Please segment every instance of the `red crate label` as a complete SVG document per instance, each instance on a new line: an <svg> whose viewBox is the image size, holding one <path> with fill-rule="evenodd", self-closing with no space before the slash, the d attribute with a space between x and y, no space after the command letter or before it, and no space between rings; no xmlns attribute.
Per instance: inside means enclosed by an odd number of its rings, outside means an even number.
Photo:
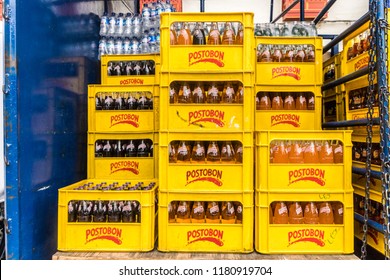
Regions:
<svg viewBox="0 0 390 280"><path fill-rule="evenodd" d="M276 126L282 124L287 124L297 128L300 127L300 115L296 114L279 114L275 115L272 115L270 116L271 120L271 126Z"/></svg>
<svg viewBox="0 0 390 280"><path fill-rule="evenodd" d="M106 240L111 241L117 245L121 245L122 243L122 229L115 227L105 226L101 226L103 227L99 227L87 228L85 232L86 239L85 243L89 243L98 240Z"/></svg>
<svg viewBox="0 0 390 280"><path fill-rule="evenodd" d="M300 168L302 169L297 169L289 171L288 175L289 177L289 185L302 181L310 181L315 183L321 186L325 186L326 182L325 181L325 170L317 168Z"/></svg>
<svg viewBox="0 0 390 280"><path fill-rule="evenodd" d="M290 246L300 242L311 242L316 244L321 247L325 247L325 230L313 229L308 228L306 229L301 229L293 231L288 232L287 234L288 242L288 246Z"/></svg>
<svg viewBox="0 0 390 280"><path fill-rule="evenodd" d="M188 113L189 125L196 124L203 122L207 122L216 124L219 127L224 127L225 125L224 120L225 112L220 110L199 110L195 111L191 111Z"/></svg>
<svg viewBox="0 0 390 280"><path fill-rule="evenodd" d="M219 67L223 67L225 66L224 59L225 54L223 51L215 50L203 50L201 51L197 51L189 53L188 56L189 66L200 63L211 63L216 65Z"/></svg>
<svg viewBox="0 0 390 280"><path fill-rule="evenodd" d="M354 65L354 67L355 71L363 68L367 66L368 66L369 61L369 57L367 56L357 61Z"/></svg>
<svg viewBox="0 0 390 280"><path fill-rule="evenodd" d="M138 128L140 124L140 115L138 114L129 113L125 114L119 114L111 115L110 120L111 120L111 124L110 128L116 125L121 124L127 124L132 126L136 128Z"/></svg>
<svg viewBox="0 0 390 280"><path fill-rule="evenodd" d="M212 169L198 169L194 170L190 170L186 172L186 179L187 183L186 186L192 183L203 181L209 182L219 187L223 186L222 176L223 178L223 172L222 170Z"/></svg>
<svg viewBox="0 0 390 280"><path fill-rule="evenodd" d="M127 171L137 175L139 174L139 162L137 161L133 161L129 160L125 161L121 160L123 161L119 161L113 162L110 164L110 168L111 174L121 171Z"/></svg>
<svg viewBox="0 0 390 280"><path fill-rule="evenodd" d="M187 231L187 245L197 242L206 242L213 243L216 245L221 247L224 246L223 238L224 232L223 230L208 228L201 228L203 229L198 229Z"/></svg>
<svg viewBox="0 0 390 280"><path fill-rule="evenodd" d="M279 66L281 67L276 67L272 68L272 79L273 79L284 76L292 77L294 79L298 81L301 80L301 69L300 67L292 66Z"/></svg>

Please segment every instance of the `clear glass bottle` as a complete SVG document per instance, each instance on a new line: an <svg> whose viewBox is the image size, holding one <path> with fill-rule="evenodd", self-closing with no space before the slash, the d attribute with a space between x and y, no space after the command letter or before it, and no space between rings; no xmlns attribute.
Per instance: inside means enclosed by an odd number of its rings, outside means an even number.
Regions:
<svg viewBox="0 0 390 280"><path fill-rule="evenodd" d="M208 146L207 153L207 162L211 163L215 163L220 162L221 156L220 152L219 147L216 141L211 141Z"/></svg>

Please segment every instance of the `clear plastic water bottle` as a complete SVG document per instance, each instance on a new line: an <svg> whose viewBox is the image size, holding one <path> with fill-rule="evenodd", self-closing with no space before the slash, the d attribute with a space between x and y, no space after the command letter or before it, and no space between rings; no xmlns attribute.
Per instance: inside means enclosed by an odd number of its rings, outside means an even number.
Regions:
<svg viewBox="0 0 390 280"><path fill-rule="evenodd" d="M151 10L147 3L144 3L144 5L142 9L142 18L150 18L151 14Z"/></svg>
<svg viewBox="0 0 390 280"><path fill-rule="evenodd" d="M150 49L148 41L148 33L149 32L145 31L141 39L140 48L140 53L144 54L149 53L150 53Z"/></svg>
<svg viewBox="0 0 390 280"><path fill-rule="evenodd" d="M173 8L171 4L170 5L170 0L165 0L167 1L163 4L164 12L171 12L173 11L172 7Z"/></svg>
<svg viewBox="0 0 390 280"><path fill-rule="evenodd" d="M105 52L109 55L111 55L115 53L115 49L114 45L115 47L114 39L113 37L109 37L109 39L107 41L107 52Z"/></svg>
<svg viewBox="0 0 390 280"><path fill-rule="evenodd" d="M138 15L133 17L133 28L134 28L132 33L134 37L140 38L142 34L142 19L140 15Z"/></svg>
<svg viewBox="0 0 390 280"><path fill-rule="evenodd" d="M113 11L108 19L108 25L109 23L107 35L110 36L114 36L116 31L116 15Z"/></svg>
<svg viewBox="0 0 390 280"><path fill-rule="evenodd" d="M133 37L131 41L130 48L130 54L139 54L140 52L139 47L139 43L136 37Z"/></svg>
<svg viewBox="0 0 390 280"><path fill-rule="evenodd" d="M125 39L123 41L123 46L122 44L123 50L123 54L130 54L131 42L129 37L125 37Z"/></svg>
<svg viewBox="0 0 390 280"><path fill-rule="evenodd" d="M124 31L124 17L123 13L119 13L117 18L116 19L116 26L115 35L118 37L122 36Z"/></svg>
<svg viewBox="0 0 390 280"><path fill-rule="evenodd" d="M117 37L114 42L114 53L118 55L123 54L123 46L122 39L119 37Z"/></svg>
<svg viewBox="0 0 390 280"><path fill-rule="evenodd" d="M108 54L107 53L107 41L106 37L102 37L99 42L98 49L98 58L100 59L102 55Z"/></svg>
<svg viewBox="0 0 390 280"><path fill-rule="evenodd" d="M100 20L100 30L99 32L100 36L106 36L108 32L108 21L107 12L105 12L102 16Z"/></svg>
<svg viewBox="0 0 390 280"><path fill-rule="evenodd" d="M125 18L124 21L124 25L123 36L127 37L125 36L131 37L132 35L132 15L131 13L127 13Z"/></svg>

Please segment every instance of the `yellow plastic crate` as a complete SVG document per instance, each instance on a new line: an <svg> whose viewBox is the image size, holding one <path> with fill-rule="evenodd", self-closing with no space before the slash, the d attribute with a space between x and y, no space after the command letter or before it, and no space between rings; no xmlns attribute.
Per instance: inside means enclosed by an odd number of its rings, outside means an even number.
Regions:
<svg viewBox="0 0 390 280"><path fill-rule="evenodd" d="M300 86L305 85L307 86L312 85L323 85L322 58L322 37L260 37L255 37L255 45L256 50L259 45L312 45L315 52L315 62L257 62L255 71L256 77L256 84L261 85L272 85L276 86L283 85L289 85L291 86L296 85Z"/></svg>
<svg viewBox="0 0 390 280"><path fill-rule="evenodd" d="M254 45L254 41L253 37L254 27L253 21L254 13L189 13L165 13L161 14L161 24L160 28L161 34L161 72L192 73L213 73L245 71L254 72L254 67L255 55L253 51ZM178 22L239 22L243 24L244 40L243 45L170 45L170 28L172 24Z"/></svg>
<svg viewBox="0 0 390 280"><path fill-rule="evenodd" d="M338 53L327 60L323 62L323 66L324 84L326 84L342 77L341 70L341 53ZM334 91L335 93L339 94L345 91L345 84L341 84L341 85L335 87L331 89L323 91L322 93L323 97L327 97L329 95L333 95ZM335 73L335 78L333 79L325 80L325 75L326 69L332 65L333 64L334 65Z"/></svg>
<svg viewBox="0 0 390 280"><path fill-rule="evenodd" d="M115 180L136 180L157 178L157 162L158 158L156 154L158 150L158 133L151 132L147 133L100 133L88 132L88 162L87 166L88 172L88 178L97 178ZM142 139L148 139L152 141L153 145L153 157L95 157L95 144L97 140L140 140Z"/></svg>
<svg viewBox="0 0 390 280"><path fill-rule="evenodd" d="M343 190L352 191L351 180L352 154L351 131L341 130L326 130L322 131L263 131L255 133L256 141L256 168L255 172L256 176L256 191L297 192L301 191L313 193L333 192ZM283 140L287 141L302 140L314 140L318 141L325 140L337 140L343 143L343 155L344 153L343 163L333 164L313 164L303 163L305 164L291 163L284 164L278 163L270 163L270 144L275 140Z"/></svg>
<svg viewBox="0 0 390 280"><path fill-rule="evenodd" d="M104 85L120 85L129 86L152 85L159 85L160 65L160 54L140 54L138 55L103 55L101 58L101 83ZM123 62L123 61L127 62L134 61L153 61L155 65L155 75L119 75L113 76L108 74L109 68L111 62L116 63Z"/></svg>
<svg viewBox="0 0 390 280"><path fill-rule="evenodd" d="M384 255L384 249L385 247L384 242L385 238L383 233L379 232L372 228L368 227L367 236L367 244L373 248L380 253ZM364 239L363 238L363 224L357 221L355 221L354 226L354 236L360 240Z"/></svg>
<svg viewBox="0 0 390 280"><path fill-rule="evenodd" d="M120 191L110 190L106 191L96 190L73 190L77 187L89 182L98 183L105 181L108 185L114 182L103 179L88 179L73 184L58 190L58 250L63 251L149 251L153 250L157 236L156 224L157 212L156 198L157 194L157 186L150 190L144 191ZM141 222L137 223L115 222L68 222L68 207L69 201L79 201L83 200L94 201L111 201L109 200L120 201L135 200L139 202L141 206ZM131 182L133 186L139 181L117 181L120 185L126 182ZM150 180L144 180L145 185L156 181Z"/></svg>
<svg viewBox="0 0 390 280"><path fill-rule="evenodd" d="M157 117L159 105L159 86L118 86L96 85L88 85L88 130L91 132L135 132L152 131L158 129L158 119ZM97 94L102 93L102 94L109 93L119 94L124 93L138 94L140 92L144 92L148 94L148 96L153 98L153 109L143 110L96 110L96 99Z"/></svg>
<svg viewBox="0 0 390 280"><path fill-rule="evenodd" d="M256 95L260 92L291 92L295 93L304 92L310 92L314 94L315 102L315 110L257 110L255 112L255 131L268 130L273 130L277 131L284 130L321 130L321 106L322 102L321 89L319 86L302 86L298 87L294 86L266 86L256 85L255 88Z"/></svg>
<svg viewBox="0 0 390 280"><path fill-rule="evenodd" d="M334 91L333 94L329 94L329 92L328 91L328 96L323 98L323 104L322 115L323 113L322 119L323 123L337 121L338 115L338 113L337 108L338 110L337 101L337 95Z"/></svg>
<svg viewBox="0 0 390 280"><path fill-rule="evenodd" d="M159 191L158 240L158 250L164 252L199 252L232 253L249 253L253 252L253 192L236 192L222 193L218 192L200 193L191 193L167 192ZM173 201L239 201L243 206L243 220L242 224L233 224L181 223L168 223L168 204Z"/></svg>
<svg viewBox="0 0 390 280"><path fill-rule="evenodd" d="M211 192L217 192L222 193L234 191L253 191L253 164L253 133L198 133L194 134L188 133L166 133L160 132L159 157L159 168L160 190L165 191L198 192L206 193ZM215 163L198 163L194 162L182 163L169 163L169 144L173 141L237 141L241 142L243 151L243 163L223 163L219 162ZM205 149L207 152L207 145Z"/></svg>
<svg viewBox="0 0 390 280"><path fill-rule="evenodd" d="M317 193L312 193L300 192L295 194L289 193L256 192L255 197L256 202L255 211L255 248L257 252L264 254L350 254L354 252L353 228L353 192ZM335 201L343 203L344 207L344 224L270 224L270 204L275 201L323 202L330 201Z"/></svg>
<svg viewBox="0 0 390 280"><path fill-rule="evenodd" d="M161 73L160 98L160 125L159 129L162 131L179 132L201 132L205 131L216 132L230 132L253 131L254 123L253 118L254 114L253 95L253 73L237 72L239 73L221 74L177 74ZM197 104L192 103L186 104L176 103L170 104L169 96L171 83L176 82L189 82L190 84L198 81L203 83L212 82L216 82L221 85L226 82L238 83L242 85L244 90L244 94L243 103L223 104L207 104L209 103Z"/></svg>

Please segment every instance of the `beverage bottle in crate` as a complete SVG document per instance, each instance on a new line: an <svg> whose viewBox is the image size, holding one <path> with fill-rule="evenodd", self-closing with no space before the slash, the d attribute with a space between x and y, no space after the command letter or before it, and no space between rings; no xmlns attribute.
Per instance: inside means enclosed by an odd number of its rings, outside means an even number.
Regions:
<svg viewBox="0 0 390 280"><path fill-rule="evenodd" d="M173 104L178 102L178 94L176 88L172 85L171 84L170 89L169 96L170 104Z"/></svg>
<svg viewBox="0 0 390 280"><path fill-rule="evenodd" d="M77 217L78 203L77 201L69 201L68 206L68 222L75 222L77 221Z"/></svg>
<svg viewBox="0 0 390 280"><path fill-rule="evenodd" d="M211 141L208 146L207 153L207 161L212 163L219 162L221 157L219 147L216 141Z"/></svg>
<svg viewBox="0 0 390 280"><path fill-rule="evenodd" d="M372 146L372 156L371 163L377 165L381 165L380 152L380 144L378 143L373 143Z"/></svg>
<svg viewBox="0 0 390 280"><path fill-rule="evenodd" d="M243 45L244 37L244 32L242 23L239 23L237 34L235 41L235 44L238 45Z"/></svg>
<svg viewBox="0 0 390 280"><path fill-rule="evenodd" d="M177 44L180 45L192 45L191 32L189 28L188 23L184 22L183 24L182 22L181 28L178 34L177 39Z"/></svg>
<svg viewBox="0 0 390 280"><path fill-rule="evenodd" d="M315 110L315 98L313 94L309 94L308 98L307 109L310 110Z"/></svg>
<svg viewBox="0 0 390 280"><path fill-rule="evenodd" d="M235 92L233 85L232 86L231 82L227 82L224 87L222 94L222 103L230 103L228 104L234 103L236 99Z"/></svg>
<svg viewBox="0 0 390 280"><path fill-rule="evenodd" d="M343 144L338 141L336 141L336 142L332 144L333 153L334 159L334 163L343 163Z"/></svg>
<svg viewBox="0 0 390 280"><path fill-rule="evenodd" d="M343 204L339 202L335 202L332 207L333 209L334 223L337 224L343 224L343 212L344 214Z"/></svg>
<svg viewBox="0 0 390 280"><path fill-rule="evenodd" d="M177 208L176 213L176 221L179 223L186 223L190 222L190 211L191 213L189 202L185 201L180 201Z"/></svg>
<svg viewBox="0 0 390 280"><path fill-rule="evenodd" d="M114 156L117 157L124 157L124 153L123 146L124 146L121 140L118 140L117 143L114 144Z"/></svg>
<svg viewBox="0 0 390 280"><path fill-rule="evenodd" d="M206 99L206 98L203 85L199 82L197 82L192 93L192 102L197 104L204 103L205 103Z"/></svg>
<svg viewBox="0 0 390 280"><path fill-rule="evenodd" d="M323 142L320 149L320 155L319 159L320 163L334 163L334 155L333 148L328 141L323 141Z"/></svg>
<svg viewBox="0 0 390 280"><path fill-rule="evenodd" d="M286 62L294 62L294 55L293 46L291 45L287 45L283 51L283 61Z"/></svg>
<svg viewBox="0 0 390 280"><path fill-rule="evenodd" d="M283 59L282 48L280 45L275 45L273 49L272 56L272 61L275 62L282 62Z"/></svg>
<svg viewBox="0 0 390 280"><path fill-rule="evenodd" d="M288 150L286 145L284 141L277 141L273 144L275 144L272 150L272 159L273 159L272 163L288 163L289 158L288 154Z"/></svg>
<svg viewBox="0 0 390 280"><path fill-rule="evenodd" d="M234 203L235 207L236 221L237 224L242 224L243 218L243 207L241 203L240 202L236 202Z"/></svg>
<svg viewBox="0 0 390 280"><path fill-rule="evenodd" d="M78 221L81 222L91 222L91 218L93 205L92 201L89 201L83 200L79 203L78 208Z"/></svg>
<svg viewBox="0 0 390 280"><path fill-rule="evenodd" d="M194 201L192 206L191 213L191 222L194 223L204 223L205 221L205 211L204 202L198 201Z"/></svg>
<svg viewBox="0 0 390 280"><path fill-rule="evenodd" d="M222 144L221 155L221 159L222 163L234 163L235 159L235 155L233 146L231 142L232 141L224 141Z"/></svg>
<svg viewBox="0 0 390 280"><path fill-rule="evenodd" d="M133 93L129 93L129 95L127 99L127 108L130 110L136 110L138 106L138 102Z"/></svg>
<svg viewBox="0 0 390 280"><path fill-rule="evenodd" d="M303 150L299 141L293 141L293 142L288 153L289 157L289 163L296 163L300 164L304 163L304 161Z"/></svg>
<svg viewBox="0 0 390 280"><path fill-rule="evenodd" d="M274 213L273 217L274 217L273 223L276 224L288 224L289 219L288 210L287 206L285 202L276 202L275 204Z"/></svg>
<svg viewBox="0 0 390 280"><path fill-rule="evenodd" d="M108 204L107 208L107 212L108 222L120 222L121 220L121 209L118 201L109 201Z"/></svg>
<svg viewBox="0 0 390 280"><path fill-rule="evenodd" d="M318 154L316 145L315 144L314 140L310 140L306 142L304 146L304 161L305 163L316 164L320 162L319 158L319 154Z"/></svg>
<svg viewBox="0 0 390 280"><path fill-rule="evenodd" d="M241 142L237 142L235 148L235 157L236 163L243 163L243 147Z"/></svg>
<svg viewBox="0 0 390 280"><path fill-rule="evenodd" d="M319 222L318 210L316 204L313 202L308 202L305 207L304 212L304 223L307 224L318 224Z"/></svg>
<svg viewBox="0 0 390 280"><path fill-rule="evenodd" d="M175 223L176 221L176 202L172 201L174 202L169 202L168 205L168 215L169 223Z"/></svg>
<svg viewBox="0 0 390 280"><path fill-rule="evenodd" d="M262 49L260 54L260 58L257 60L260 62L272 62L271 53L270 47L268 45L264 45Z"/></svg>
<svg viewBox="0 0 390 280"><path fill-rule="evenodd" d="M283 105L285 111L286 110L295 110L295 101L291 93L286 93Z"/></svg>
<svg viewBox="0 0 390 280"><path fill-rule="evenodd" d="M103 157L112 157L112 147L110 143L110 140L107 140L103 147Z"/></svg>
<svg viewBox="0 0 390 280"><path fill-rule="evenodd" d="M282 27L281 30L281 36L285 37L290 36L291 36L291 30L289 24L290 23L285 22Z"/></svg>
<svg viewBox="0 0 390 280"><path fill-rule="evenodd" d="M315 53L312 46L308 46L306 50L306 61L309 62L315 62Z"/></svg>
<svg viewBox="0 0 390 280"><path fill-rule="evenodd" d="M193 162L199 163L202 162L204 163L205 161L205 149L204 145L202 141L195 141L194 145L193 145L191 158Z"/></svg>
<svg viewBox="0 0 390 280"><path fill-rule="evenodd" d="M272 104L271 106L272 110L283 110L284 105L283 104L283 100L281 94L282 93L277 92L273 94L272 100Z"/></svg>
<svg viewBox="0 0 390 280"><path fill-rule="evenodd" d="M188 83L185 82L181 85L178 97L178 102L181 103L191 103L191 91L190 87Z"/></svg>
<svg viewBox="0 0 390 280"><path fill-rule="evenodd" d="M330 202L322 202L319 207L319 223L322 224L332 224L334 223L334 219L333 210Z"/></svg>
<svg viewBox="0 0 390 280"><path fill-rule="evenodd" d="M95 109L97 110L101 110L103 109L102 100L102 95L103 94L99 93L95 96Z"/></svg>
<svg viewBox="0 0 390 280"><path fill-rule="evenodd" d="M93 209L93 222L106 222L107 207L104 201L98 200L100 201L95 201Z"/></svg>
<svg viewBox="0 0 390 280"><path fill-rule="evenodd" d="M145 92L142 92L138 100L137 105L137 109L140 110L145 110L149 109L149 102Z"/></svg>
<svg viewBox="0 0 390 280"><path fill-rule="evenodd" d="M173 23L170 28L170 45L176 45L178 44L177 37L176 29L176 25Z"/></svg>
<svg viewBox="0 0 390 280"><path fill-rule="evenodd" d="M126 146L125 152L125 156L128 157L136 157L137 155L137 151L136 144L134 140L129 140L129 141Z"/></svg>
<svg viewBox="0 0 390 280"><path fill-rule="evenodd" d="M224 45L233 45L235 42L235 35L234 30L233 30L230 22L226 22L224 27L224 31L222 37L222 42L220 42Z"/></svg>
<svg viewBox="0 0 390 280"><path fill-rule="evenodd" d="M202 27L202 29L201 30L201 25L200 23L196 23L194 30L192 34L193 40L193 45L205 45L206 43L206 38L205 33Z"/></svg>
<svg viewBox="0 0 390 280"><path fill-rule="evenodd" d="M218 202L214 201L210 201L209 203L208 201L206 212L206 223L219 223L220 215L220 210Z"/></svg>
<svg viewBox="0 0 390 280"><path fill-rule="evenodd" d="M219 90L216 84L214 83L213 83L209 86L207 96L207 103L220 103L220 99Z"/></svg>
<svg viewBox="0 0 390 280"><path fill-rule="evenodd" d="M241 85L239 85L238 90L236 92L236 99L235 103L242 104L243 104L244 98L244 87Z"/></svg>
<svg viewBox="0 0 390 280"><path fill-rule="evenodd" d="M191 153L191 148L188 142L184 141L180 141L177 151L177 161L184 162L188 162L190 161Z"/></svg>
<svg viewBox="0 0 390 280"><path fill-rule="evenodd" d="M236 216L233 202L228 201L224 201L222 205L222 209L221 213L222 223L235 223L235 220Z"/></svg>
<svg viewBox="0 0 390 280"><path fill-rule="evenodd" d="M105 97L103 106L103 110L114 110L114 101L111 95L109 94L108 93Z"/></svg>
<svg viewBox="0 0 390 280"><path fill-rule="evenodd" d="M125 201L123 206L122 209L122 222L132 223L136 222L136 219L134 209L133 209L131 201Z"/></svg>
<svg viewBox="0 0 390 280"><path fill-rule="evenodd" d="M99 140L97 140L95 144L95 157L103 157L103 142Z"/></svg>
<svg viewBox="0 0 390 280"><path fill-rule="evenodd" d="M270 110L271 108L271 101L268 93L266 92L261 92L257 94L257 100L258 102L256 108L258 110Z"/></svg>
<svg viewBox="0 0 390 280"><path fill-rule="evenodd" d="M117 93L115 97L114 105L114 109L117 110L125 110L126 108L126 103L124 99L123 94L119 93Z"/></svg>
<svg viewBox="0 0 390 280"><path fill-rule="evenodd" d="M296 110L307 110L307 103L306 98L303 92L299 92L297 97L296 100L295 104Z"/></svg>
<svg viewBox="0 0 390 280"><path fill-rule="evenodd" d="M296 53L294 57L294 61L299 62L304 62L308 59L306 59L306 54L304 50L303 51L303 46L299 45L298 47L297 45Z"/></svg>
<svg viewBox="0 0 390 280"><path fill-rule="evenodd" d="M137 152L137 156L140 157L148 157L149 155L149 149L144 139L142 139L138 145Z"/></svg>
<svg viewBox="0 0 390 280"><path fill-rule="evenodd" d="M216 22L215 22L213 23L212 24L211 29L209 33L207 44L210 45L220 45L221 43L221 38L219 30L218 31L218 26Z"/></svg>
<svg viewBox="0 0 390 280"><path fill-rule="evenodd" d="M169 161L169 163L176 163L177 161L177 150L176 146L174 142L172 142L168 144Z"/></svg>
<svg viewBox="0 0 390 280"><path fill-rule="evenodd" d="M288 210L289 210L289 223L292 224L302 224L304 223L303 214L303 210L301 204L298 202L295 202L291 203Z"/></svg>

